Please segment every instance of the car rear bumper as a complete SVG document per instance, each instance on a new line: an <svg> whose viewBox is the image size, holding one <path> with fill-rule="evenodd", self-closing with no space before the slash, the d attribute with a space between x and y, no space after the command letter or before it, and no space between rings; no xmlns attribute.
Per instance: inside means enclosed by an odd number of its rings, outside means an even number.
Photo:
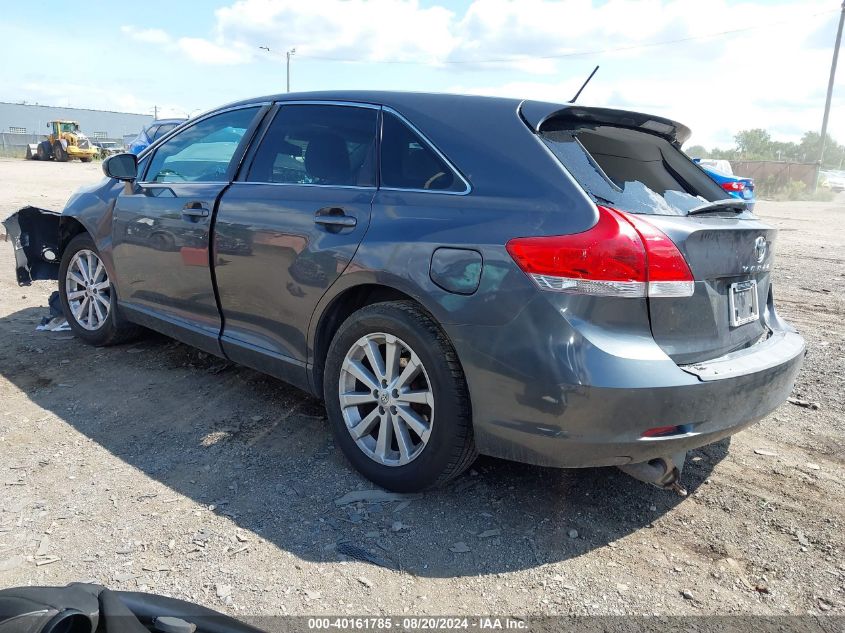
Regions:
<svg viewBox="0 0 845 633"><path fill-rule="evenodd" d="M500 343L488 337L486 350L463 347L467 339L460 339L459 349L470 389L477 446L481 453L526 463L557 467L586 467L620 465L639 462L696 448L732 435L760 419L785 402L793 388L805 354L804 339L773 316L773 335L763 343L707 362L681 367L645 339L604 346L597 337L583 336L576 328L562 333L568 339L561 347L548 335L542 347L523 343L511 347L525 357L517 367L504 368L501 363L491 364L491 358L516 358L507 350L494 350ZM670 436L644 437L650 428L680 426Z"/></svg>

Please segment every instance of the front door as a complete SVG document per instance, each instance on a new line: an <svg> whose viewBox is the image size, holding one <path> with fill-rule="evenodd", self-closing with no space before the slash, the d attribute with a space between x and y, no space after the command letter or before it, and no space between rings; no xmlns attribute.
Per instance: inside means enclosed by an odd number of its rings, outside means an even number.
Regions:
<svg viewBox="0 0 845 633"><path fill-rule="evenodd" d="M215 301L209 258L210 228L218 199L230 181L260 106L252 106L227 111L207 117L188 127L155 149L131 191L124 191L117 197L114 210L113 247L117 289L122 308L133 311L142 322L188 343L219 354L220 315Z"/></svg>
<svg viewBox="0 0 845 633"><path fill-rule="evenodd" d="M289 104L280 106L250 161L249 170L222 195L215 227L214 266L224 324L222 347L228 357L299 384L305 375L307 328L317 302L350 262L368 227L372 202L376 189L376 133L380 109L365 105Z"/></svg>

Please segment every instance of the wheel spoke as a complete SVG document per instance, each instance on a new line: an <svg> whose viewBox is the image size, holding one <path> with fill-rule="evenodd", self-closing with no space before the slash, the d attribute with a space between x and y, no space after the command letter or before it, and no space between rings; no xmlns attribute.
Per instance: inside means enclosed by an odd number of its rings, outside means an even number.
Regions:
<svg viewBox="0 0 845 633"><path fill-rule="evenodd" d="M372 412L366 416L355 425L350 428L349 429L354 439L358 440L359 439L370 433L375 425L380 419L378 408L374 408Z"/></svg>
<svg viewBox="0 0 845 633"><path fill-rule="evenodd" d="M375 451L375 455L385 462L387 456L387 452L389 449L392 442L392 425L389 413L386 413L380 417L380 422Z"/></svg>
<svg viewBox="0 0 845 633"><path fill-rule="evenodd" d="M95 293L95 297L97 301L98 302L108 311L110 307L110 302L107 298L102 295L98 293Z"/></svg>
<svg viewBox="0 0 845 633"><path fill-rule="evenodd" d="M96 284L92 287L96 290L101 291L109 289L110 285L110 283L106 277L106 280L102 282Z"/></svg>
<svg viewBox="0 0 845 633"><path fill-rule="evenodd" d="M91 279L92 283L96 283L100 276L100 274L104 272L104 267L102 261L98 259L96 266L95 271Z"/></svg>
<svg viewBox="0 0 845 633"><path fill-rule="evenodd" d="M407 365L402 372L396 381L394 387L400 389L408 384L415 378L421 367L418 359L415 354L412 353Z"/></svg>
<svg viewBox="0 0 845 633"><path fill-rule="evenodd" d="M423 404L431 406L432 404L432 395L430 390L418 390L414 391L400 392L396 400L405 403L409 403Z"/></svg>
<svg viewBox="0 0 845 633"><path fill-rule="evenodd" d="M76 268L80 274L83 280L83 285L87 285L90 279L89 271L86 262L80 257L77 261Z"/></svg>
<svg viewBox="0 0 845 633"><path fill-rule="evenodd" d="M380 388L380 384L370 371L366 369L360 361L347 359L347 360L344 364L344 370L348 372L360 381L371 390L378 389Z"/></svg>
<svg viewBox="0 0 845 633"><path fill-rule="evenodd" d="M399 405L397 408L398 415L401 416L404 421L421 439L426 440L428 435L428 425L422 417L409 407Z"/></svg>
<svg viewBox="0 0 845 633"><path fill-rule="evenodd" d="M94 279L95 280L93 272L95 268L94 256L91 251L87 251L86 255L87 263L88 280L93 283Z"/></svg>
<svg viewBox="0 0 845 633"><path fill-rule="evenodd" d="M105 319L103 312L100 306L100 302L96 300L91 302L92 306L93 306L96 313L97 321L97 325L101 324ZM99 298L97 295L96 297L98 300Z"/></svg>
<svg viewBox="0 0 845 633"><path fill-rule="evenodd" d="M74 316L77 321L81 323L82 316L86 309L90 300L89 297L85 297L76 309Z"/></svg>
<svg viewBox="0 0 845 633"><path fill-rule="evenodd" d="M86 291L82 290L84 291L77 291L69 292L67 293L67 297L69 301L76 300L84 296Z"/></svg>
<svg viewBox="0 0 845 633"><path fill-rule="evenodd" d="M346 408L352 406L358 406L364 404L371 404L377 401L376 397L370 392L347 392L340 395L340 403L342 408Z"/></svg>
<svg viewBox="0 0 845 633"><path fill-rule="evenodd" d="M69 277L79 286L85 287L87 285L86 283L80 276L73 272L69 272ZM77 269L79 268L77 265Z"/></svg>
<svg viewBox="0 0 845 633"><path fill-rule="evenodd" d="M399 373L400 348L394 337L388 337L385 346L385 377L389 383L392 383Z"/></svg>
<svg viewBox="0 0 845 633"><path fill-rule="evenodd" d="M405 422L398 416L391 416L393 424L393 431L397 440L400 456L400 462L407 462L412 454L414 447Z"/></svg>
<svg viewBox="0 0 845 633"><path fill-rule="evenodd" d="M385 378L385 364L378 345L374 340L368 340L364 345L364 350L377 379L380 380Z"/></svg>
<svg viewBox="0 0 845 633"><path fill-rule="evenodd" d="M93 305L94 307L94 302L89 300L88 302L87 319L87 323L90 328L94 328L93 318L94 314Z"/></svg>

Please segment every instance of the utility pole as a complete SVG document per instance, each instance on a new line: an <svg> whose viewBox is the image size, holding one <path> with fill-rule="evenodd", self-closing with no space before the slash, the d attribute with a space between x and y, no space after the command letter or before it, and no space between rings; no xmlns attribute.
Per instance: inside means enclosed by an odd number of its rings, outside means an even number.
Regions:
<svg viewBox="0 0 845 633"><path fill-rule="evenodd" d="M821 132L819 159L819 169L821 169L824 156L828 123L831 103L838 58L843 30L843 24L845 24L845 0L843 0L841 7L841 11L835 43L827 92Z"/></svg>
<svg viewBox="0 0 845 633"><path fill-rule="evenodd" d="M291 56L295 54L296 50L294 47L286 52L286 63L287 61L286 70L286 87L288 94L290 91L290 64ZM843 11L845 11L845 0L843 0ZM840 33L841 31L841 22L840 24Z"/></svg>
<svg viewBox="0 0 845 633"><path fill-rule="evenodd" d="M290 64L291 58L296 52L296 48L292 48L286 51L286 90L289 94L290 90ZM258 48L265 51L269 53L273 52L269 47L265 46L259 46Z"/></svg>
<svg viewBox="0 0 845 633"><path fill-rule="evenodd" d="M154 111L154 120L158 120L158 106L156 105L155 104L153 109Z"/></svg>

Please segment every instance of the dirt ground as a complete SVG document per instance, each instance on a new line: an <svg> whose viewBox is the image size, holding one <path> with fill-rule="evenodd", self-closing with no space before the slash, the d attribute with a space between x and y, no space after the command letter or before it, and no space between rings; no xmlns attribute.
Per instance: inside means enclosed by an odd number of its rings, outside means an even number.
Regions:
<svg viewBox="0 0 845 633"><path fill-rule="evenodd" d="M94 581L120 589L153 591L191 600L234 614L662 614L845 614L845 468L845 193L834 203L759 203L757 213L780 229L774 287L779 312L805 335L810 350L793 396L818 405L817 410L787 403L747 432L689 454L684 480L690 494L685 498L644 485L612 469L552 470L481 458L466 475L444 488L407 501L338 505L334 501L350 492L373 487L351 470L332 442L321 403L284 384L155 335L126 346L96 350L67 333L35 333L54 285L44 281L23 289L15 284L11 244L0 245L0 586ZM0 160L0 218L29 203L58 210L75 187L101 177L99 166Z"/></svg>

